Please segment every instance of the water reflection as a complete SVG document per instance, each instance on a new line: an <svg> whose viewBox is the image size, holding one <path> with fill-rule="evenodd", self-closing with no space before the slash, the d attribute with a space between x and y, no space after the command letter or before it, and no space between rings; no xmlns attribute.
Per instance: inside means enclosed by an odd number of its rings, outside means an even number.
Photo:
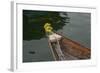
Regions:
<svg viewBox="0 0 100 73"><path fill-rule="evenodd" d="M58 31L58 32L62 32L63 35L70 38L70 39L74 40L83 45L86 47L91 48L91 37L90 39L91 35L91 14L89 13L81 13L69 12L67 13L70 19L70 23L67 23L63 28L63 29ZM46 38L43 38L39 40L31 40L29 41L23 40L23 62L31 62L46 61L52 61L54 60L50 49L48 45L48 42Z"/></svg>
<svg viewBox="0 0 100 73"><path fill-rule="evenodd" d="M70 23L68 23L64 26L62 30L59 30L59 31L64 33L62 34L72 39L73 40L77 41L78 42L86 47L91 48L91 14L89 13L81 13L69 12L67 13L70 18Z"/></svg>

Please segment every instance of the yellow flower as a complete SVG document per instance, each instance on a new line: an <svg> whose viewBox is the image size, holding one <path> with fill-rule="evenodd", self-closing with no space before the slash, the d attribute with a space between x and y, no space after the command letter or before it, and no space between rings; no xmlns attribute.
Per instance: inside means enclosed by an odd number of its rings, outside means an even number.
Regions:
<svg viewBox="0 0 100 73"><path fill-rule="evenodd" d="M53 29L54 28L52 28L50 23L46 23L44 26L45 32L47 32L51 33Z"/></svg>
<svg viewBox="0 0 100 73"><path fill-rule="evenodd" d="M45 28L46 32L52 32L52 30L53 28L49 26Z"/></svg>
<svg viewBox="0 0 100 73"><path fill-rule="evenodd" d="M46 23L44 26L45 29L47 27L50 26L52 25L50 23Z"/></svg>

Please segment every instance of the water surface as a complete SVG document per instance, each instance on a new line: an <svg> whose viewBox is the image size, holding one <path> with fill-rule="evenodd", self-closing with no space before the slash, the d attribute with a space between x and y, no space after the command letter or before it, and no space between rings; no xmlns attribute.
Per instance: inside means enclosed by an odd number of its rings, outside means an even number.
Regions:
<svg viewBox="0 0 100 73"><path fill-rule="evenodd" d="M86 47L91 48L91 37L90 39L91 35L91 22L90 24L91 14L89 13L82 13L68 12L68 16L70 17L70 23L66 23L66 24L63 28L63 29L58 31L58 32L62 32L63 35L73 40L74 40L83 45ZM48 42L46 38L43 38L39 40L31 40L29 41L23 40L23 62L32 62L47 61L54 61L51 51L48 45Z"/></svg>

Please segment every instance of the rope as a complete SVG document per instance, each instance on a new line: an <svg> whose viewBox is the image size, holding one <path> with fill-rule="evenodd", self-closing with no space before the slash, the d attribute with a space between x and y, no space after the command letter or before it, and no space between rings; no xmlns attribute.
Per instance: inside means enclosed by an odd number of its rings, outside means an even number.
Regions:
<svg viewBox="0 0 100 73"><path fill-rule="evenodd" d="M56 37L55 37L57 44L56 43L56 48L55 48L60 60L65 60L65 58L60 46L59 41Z"/></svg>

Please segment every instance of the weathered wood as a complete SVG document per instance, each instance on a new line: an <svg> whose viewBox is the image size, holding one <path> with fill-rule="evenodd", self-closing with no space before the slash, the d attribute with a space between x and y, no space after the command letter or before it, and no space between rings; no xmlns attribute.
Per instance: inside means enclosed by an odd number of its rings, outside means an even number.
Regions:
<svg viewBox="0 0 100 73"><path fill-rule="evenodd" d="M64 35L59 34L57 34L63 37L59 40L59 43L61 50L64 55L64 59L62 60L73 60L86 59L90 59L91 57L91 49L87 48L80 44L68 38L63 36ZM52 50L53 55L56 61L57 60L61 60L59 57L59 56L55 47L54 42L49 41L49 45Z"/></svg>
<svg viewBox="0 0 100 73"><path fill-rule="evenodd" d="M62 38L60 41L61 48L64 52L69 54L79 59L89 59L91 56L91 50L90 49L85 47L78 43L67 38Z"/></svg>

